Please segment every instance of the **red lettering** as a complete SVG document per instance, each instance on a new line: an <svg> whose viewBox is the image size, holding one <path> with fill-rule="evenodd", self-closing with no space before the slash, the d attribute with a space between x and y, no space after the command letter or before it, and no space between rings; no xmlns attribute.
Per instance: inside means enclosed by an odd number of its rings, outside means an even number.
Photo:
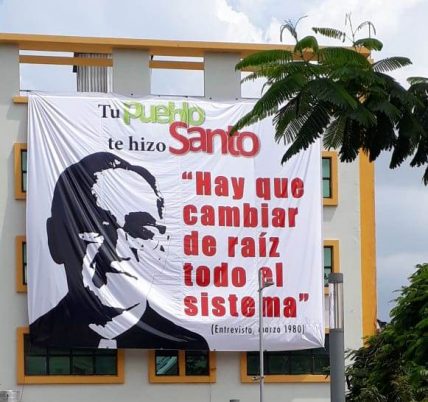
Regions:
<svg viewBox="0 0 428 402"><path fill-rule="evenodd" d="M257 208L253 207L251 207L249 203L244 203L243 206L244 226L245 227L257 227L258 223L258 213Z"/></svg>
<svg viewBox="0 0 428 402"><path fill-rule="evenodd" d="M196 214L197 210L196 206L192 205L185 205L183 209L183 220L186 225L193 225L197 223L197 217L196 217L192 214Z"/></svg>
<svg viewBox="0 0 428 402"><path fill-rule="evenodd" d="M264 283L268 281L270 282L273 281L273 275L272 270L268 267L262 267L260 268L261 274L262 283Z"/></svg>
<svg viewBox="0 0 428 402"><path fill-rule="evenodd" d="M256 196L265 200L269 200L271 199L270 188L270 179L268 178L257 178L256 181Z"/></svg>
<svg viewBox="0 0 428 402"><path fill-rule="evenodd" d="M243 132L238 136L237 145L239 151L242 156L249 157L255 156L259 151L260 147L259 139L258 138L254 133L250 132ZM248 139L251 144L251 148L247 151L244 146L244 141Z"/></svg>
<svg viewBox="0 0 428 402"><path fill-rule="evenodd" d="M291 187L291 191L294 198L301 198L304 194L304 181L299 178L295 178L292 180Z"/></svg>
<svg viewBox="0 0 428 402"><path fill-rule="evenodd" d="M271 245L269 253L269 257L279 257L280 255L277 251L277 249L279 245L279 238L277 237L270 237L269 239L271 243Z"/></svg>
<svg viewBox="0 0 428 402"><path fill-rule="evenodd" d="M219 287L227 287L228 285L228 264L223 262L222 262L220 266L216 266L214 269L214 286Z"/></svg>
<svg viewBox="0 0 428 402"><path fill-rule="evenodd" d="M208 293L204 292L202 292L201 295L201 312L202 316L208 316L208 311L209 313L208 306L209 302L208 297Z"/></svg>
<svg viewBox="0 0 428 402"><path fill-rule="evenodd" d="M204 128L200 127L195 126L197 127L192 127L188 128L187 133L190 134L195 133L199 133L199 136L198 136L188 139L189 148L189 152L203 152L206 148L207 146L206 141L206 137L204 134Z"/></svg>
<svg viewBox="0 0 428 402"><path fill-rule="evenodd" d="M263 315L266 317L279 317L280 315L280 301L279 297L275 297L265 296L262 301L263 303Z"/></svg>
<svg viewBox="0 0 428 402"><path fill-rule="evenodd" d="M266 203L262 203L261 206L261 226L264 227L269 227L269 205Z"/></svg>
<svg viewBox="0 0 428 402"><path fill-rule="evenodd" d="M212 310L213 315L219 317L224 316L226 313L226 309L224 305L225 304L225 300L223 297L217 296L215 297L213 297L212 302L213 309Z"/></svg>
<svg viewBox="0 0 428 402"><path fill-rule="evenodd" d="M209 205L205 205L201 207L201 216L200 221L201 219L201 224L205 226L214 226L215 224L215 210L213 206Z"/></svg>
<svg viewBox="0 0 428 402"><path fill-rule="evenodd" d="M283 287L283 263L281 262L275 264L276 280L276 286L279 287Z"/></svg>
<svg viewBox="0 0 428 402"><path fill-rule="evenodd" d="M232 126L229 126L228 129L227 133L228 139L228 149L229 153L233 156L241 156L237 147L236 140L239 137L236 135L230 136L230 133L229 135Z"/></svg>
<svg viewBox="0 0 428 402"><path fill-rule="evenodd" d="M219 220L219 226L238 227L240 226L240 209L237 207L223 206L219 206L218 208Z"/></svg>
<svg viewBox="0 0 428 402"><path fill-rule="evenodd" d="M235 257L235 250L236 246L238 243L238 237L228 237L228 256L231 257Z"/></svg>
<svg viewBox="0 0 428 402"><path fill-rule="evenodd" d="M207 142L206 153L212 154L214 151L214 146L215 136L219 137L221 141L221 153L223 154L227 154L228 152L228 135L225 131L221 129L216 129L212 130L207 128L206 132Z"/></svg>
<svg viewBox="0 0 428 402"><path fill-rule="evenodd" d="M288 211L288 226L291 227L295 227L296 223L296 217L298 213L298 208L289 208Z"/></svg>
<svg viewBox="0 0 428 402"><path fill-rule="evenodd" d="M210 283L210 271L208 267L201 265L196 269L195 280L195 281L198 286L205 287L209 285Z"/></svg>
<svg viewBox="0 0 428 402"><path fill-rule="evenodd" d="M193 267L191 263L185 263L183 267L184 273L184 282L186 286L193 286L193 283L191 277Z"/></svg>
<svg viewBox="0 0 428 402"><path fill-rule="evenodd" d="M246 296L248 297L243 297L241 303L241 307L242 315L246 317L253 317L255 314L255 300L251 297Z"/></svg>
<svg viewBox="0 0 428 402"><path fill-rule="evenodd" d="M256 313L256 302L254 298L250 296L244 296L240 299L236 294L231 294L226 298L222 296L215 295L210 297L207 292L201 292L200 298L193 296L186 296L184 299L184 311L187 316L194 316L198 314L204 317L210 314L216 317L222 317L226 315L233 317L241 316L248 317L253 317ZM287 297L283 299L277 296L264 296L262 302L262 314L266 317L280 317L281 315L287 318L295 318L297 308L296 299L292 297Z"/></svg>
<svg viewBox="0 0 428 402"><path fill-rule="evenodd" d="M255 255L255 243L253 238L249 237L243 237L241 241L242 248L241 249L241 253L243 257L254 257Z"/></svg>
<svg viewBox="0 0 428 402"><path fill-rule="evenodd" d="M224 176L217 176L214 180L215 185L214 192L217 196L223 196L227 197L229 194L229 185L228 178Z"/></svg>
<svg viewBox="0 0 428 402"><path fill-rule="evenodd" d="M238 287L243 287L246 283L246 271L241 267L236 267L232 269L231 275L231 279L233 286Z"/></svg>
<svg viewBox="0 0 428 402"><path fill-rule="evenodd" d="M265 257L266 255L266 239L264 236L267 234L264 232L260 234L259 239L259 251L258 255L262 257Z"/></svg>
<svg viewBox="0 0 428 402"><path fill-rule="evenodd" d="M274 193L275 197L280 198L288 198L288 179L286 178L274 178Z"/></svg>
<svg viewBox="0 0 428 402"><path fill-rule="evenodd" d="M235 294L231 294L228 298L230 310L230 314L232 317L236 317L238 316L237 305L237 297Z"/></svg>
<svg viewBox="0 0 428 402"><path fill-rule="evenodd" d="M226 130L218 128L216 129L205 129L199 126L190 127L185 123L177 120L170 125L169 130L171 137L179 142L179 147L170 146L169 151L175 155L182 155L188 152L202 152L210 154L214 153L216 140L220 139L220 152L223 154L229 154L235 157L253 157L260 151L260 142L258 137L255 133L249 132L237 132L231 137L229 134L231 127ZM184 135L184 129L187 136Z"/></svg>
<svg viewBox="0 0 428 402"><path fill-rule="evenodd" d="M284 317L288 318L292 317L296 317L296 300L292 297L288 297L284 299L283 303L284 307L283 312Z"/></svg>
<svg viewBox="0 0 428 402"><path fill-rule="evenodd" d="M211 174L208 172L196 172L196 194L199 195L211 195Z"/></svg>
<svg viewBox="0 0 428 402"><path fill-rule="evenodd" d="M187 124L179 121L178 121L171 124L169 130L171 136L175 139L179 141L179 142L182 146L181 148L177 148L169 147L169 151L173 154L178 155L182 155L188 152L190 148L189 143L186 137L178 133L178 128L183 128L187 129Z"/></svg>
<svg viewBox="0 0 428 402"><path fill-rule="evenodd" d="M198 313L197 303L198 301L196 297L192 296L186 296L184 299L184 304L186 308L184 309L184 313L189 316L196 316Z"/></svg>
<svg viewBox="0 0 428 402"><path fill-rule="evenodd" d="M275 227L285 227L286 225L286 211L282 208L273 208L272 213L272 226Z"/></svg>
<svg viewBox="0 0 428 402"><path fill-rule="evenodd" d="M192 255L197 255L199 254L198 241L198 232L196 231L192 231L190 235L185 235L183 239L183 246L184 254L189 256Z"/></svg>
<svg viewBox="0 0 428 402"><path fill-rule="evenodd" d="M207 235L202 238L202 253L207 256L211 256L215 255L216 251L216 240L213 236Z"/></svg>

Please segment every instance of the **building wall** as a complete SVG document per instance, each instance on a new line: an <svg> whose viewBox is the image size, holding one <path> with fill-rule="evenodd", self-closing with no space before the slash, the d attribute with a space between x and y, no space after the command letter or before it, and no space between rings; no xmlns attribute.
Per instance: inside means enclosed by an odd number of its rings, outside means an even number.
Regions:
<svg viewBox="0 0 428 402"><path fill-rule="evenodd" d="M14 166L13 147L15 142L26 142L27 118L27 108L25 104L13 104L12 97L19 94L19 72L18 47L0 44L0 150L0 262L0 316L2 320L0 342L0 389L21 389L23 402L85 401L100 400L106 402L122 400L133 401L150 401L199 402L203 401L218 402L233 399L249 402L258 400L258 384L245 384L240 382L240 353L217 353L216 383L210 384L150 384L148 378L148 350L125 350L125 383L116 385L17 385L16 328L28 325L26 295L15 291L15 236L25 234L25 200L16 200L14 194ZM360 191L359 163L339 164L339 205L324 207L324 239L339 240L340 250L340 269L344 273L345 315L345 348L356 348L362 345L363 327L361 256ZM115 92L130 96L149 95L150 87L149 55L143 51L113 50L113 87ZM234 71L234 66L239 59L239 54L220 54L210 53L205 56L205 98L217 100L236 99L240 97L240 75ZM265 385L266 400L280 400L286 402L329 401L329 383L276 383Z"/></svg>

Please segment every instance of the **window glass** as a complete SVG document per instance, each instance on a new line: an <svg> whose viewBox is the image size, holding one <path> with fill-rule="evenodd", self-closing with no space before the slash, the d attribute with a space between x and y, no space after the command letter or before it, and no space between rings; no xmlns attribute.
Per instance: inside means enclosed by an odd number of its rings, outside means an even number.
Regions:
<svg viewBox="0 0 428 402"><path fill-rule="evenodd" d="M22 260L23 264L22 268L23 272L23 284L26 285L27 285L27 251L26 242L22 242Z"/></svg>
<svg viewBox="0 0 428 402"><path fill-rule="evenodd" d="M114 359L113 360L111 356L96 356L95 361L95 373L93 374L100 375L115 375L117 370L116 367L116 363Z"/></svg>
<svg viewBox="0 0 428 402"><path fill-rule="evenodd" d="M70 373L70 357L68 356L50 356L48 360L48 370L50 375L69 375Z"/></svg>
<svg viewBox="0 0 428 402"><path fill-rule="evenodd" d="M285 354L281 352L272 352L267 354L265 360L265 367L267 367L267 371L271 374L281 374L289 371L290 358L289 355Z"/></svg>
<svg viewBox="0 0 428 402"><path fill-rule="evenodd" d="M39 347L31 344L28 334L24 334L25 375L29 376L40 375L117 375L117 350L88 349L70 349L48 348Z"/></svg>
<svg viewBox="0 0 428 402"><path fill-rule="evenodd" d="M47 362L45 357L39 356L27 356L25 359L25 369L26 375L46 375L47 373Z"/></svg>
<svg viewBox="0 0 428 402"><path fill-rule="evenodd" d="M178 351L168 351L158 350L155 355L156 373L157 376L168 376L179 375L178 356Z"/></svg>
<svg viewBox="0 0 428 402"><path fill-rule="evenodd" d="M315 374L315 370L314 372L312 368L313 366L312 352L305 350L300 351L294 351L292 357L291 356L290 374Z"/></svg>
<svg viewBox="0 0 428 402"><path fill-rule="evenodd" d="M324 157L323 159L322 157L322 179L323 197L326 198L331 198L332 196L332 188L331 184L332 179L331 170L331 158L328 158Z"/></svg>
<svg viewBox="0 0 428 402"><path fill-rule="evenodd" d="M300 375L309 374L313 375L320 374L327 374L329 365L329 351L328 344L329 338L326 334L324 348L310 349L294 351L264 352L264 369L265 375ZM259 375L259 352L247 352L247 375L251 376L255 376Z"/></svg>
<svg viewBox="0 0 428 402"><path fill-rule="evenodd" d="M328 277L331 272L333 272L333 261L332 257L333 251L333 247L329 246L324 246L324 286L327 287L328 285Z"/></svg>
<svg viewBox="0 0 428 402"><path fill-rule="evenodd" d="M89 375L94 374L94 365L93 356L88 355L85 355L81 356L73 356L72 361L72 373L78 375Z"/></svg>
<svg viewBox="0 0 428 402"><path fill-rule="evenodd" d="M21 150L21 169L22 175L21 188L23 192L26 192L27 190L27 150Z"/></svg>
<svg viewBox="0 0 428 402"><path fill-rule="evenodd" d="M185 375L209 375L209 351L185 351Z"/></svg>

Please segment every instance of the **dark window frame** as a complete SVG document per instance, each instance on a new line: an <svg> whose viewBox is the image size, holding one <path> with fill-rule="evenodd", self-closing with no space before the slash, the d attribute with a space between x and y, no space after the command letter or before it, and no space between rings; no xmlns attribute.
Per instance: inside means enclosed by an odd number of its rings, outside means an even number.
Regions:
<svg viewBox="0 0 428 402"><path fill-rule="evenodd" d="M173 350L153 350L149 352L149 379L150 383L216 383L216 356L215 352L207 351L195 351ZM201 353L207 356L207 369L202 373L189 373L189 365L191 357L200 353ZM175 370L169 373L159 373L157 362L158 357L166 356L177 357Z"/></svg>
<svg viewBox="0 0 428 402"><path fill-rule="evenodd" d="M338 206L338 157L337 152L333 151L322 151L322 165L321 170L322 178L323 206ZM323 166L323 161L328 159L329 163L329 175L327 176L324 175ZM329 194L326 198L323 191L324 187L324 181L328 181L329 185Z"/></svg>
<svg viewBox="0 0 428 402"><path fill-rule="evenodd" d="M17 329L17 383L20 384L124 384L124 350L113 350L93 349L94 355L101 357L114 353L116 362L116 374L102 374L98 373L90 374L53 374L55 373L48 374L47 370L45 374L28 374L28 366L27 357L32 356L45 358L48 366L48 356L53 357L67 356L70 357L72 352L68 349L62 349L63 353L58 352L50 354L47 352L49 348L41 348L41 351L28 354L28 340L26 343L26 337L28 337L29 331L28 327L21 327ZM91 356L92 352L89 353L83 349L77 349L83 353L76 353L75 356Z"/></svg>

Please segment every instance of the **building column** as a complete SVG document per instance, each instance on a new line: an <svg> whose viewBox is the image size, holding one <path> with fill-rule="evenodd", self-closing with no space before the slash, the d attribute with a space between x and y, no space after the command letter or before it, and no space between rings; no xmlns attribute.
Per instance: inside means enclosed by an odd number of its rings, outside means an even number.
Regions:
<svg viewBox="0 0 428 402"><path fill-rule="evenodd" d="M140 97L150 95L151 89L151 73L149 65L150 59L150 55L148 51L142 51L122 49L113 49L113 92L130 97Z"/></svg>
<svg viewBox="0 0 428 402"><path fill-rule="evenodd" d="M235 71L235 66L240 60L240 55L236 53L205 53L204 62L204 96L209 99L216 100L238 100L241 96L241 75L240 71Z"/></svg>

